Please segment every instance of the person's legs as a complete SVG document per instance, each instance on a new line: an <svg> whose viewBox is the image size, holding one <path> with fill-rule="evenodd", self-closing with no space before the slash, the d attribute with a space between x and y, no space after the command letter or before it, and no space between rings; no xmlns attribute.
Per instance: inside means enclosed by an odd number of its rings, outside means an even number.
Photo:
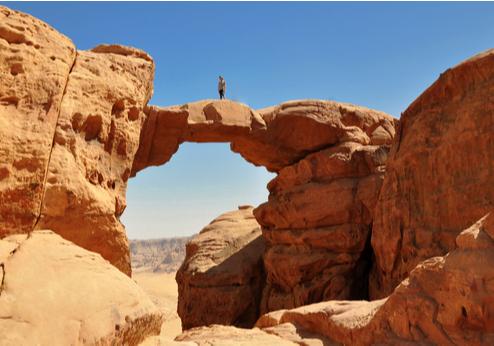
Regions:
<svg viewBox="0 0 494 346"><path fill-rule="evenodd" d="M220 90L219 92L220 96L220 99L224 99L224 90Z"/></svg>

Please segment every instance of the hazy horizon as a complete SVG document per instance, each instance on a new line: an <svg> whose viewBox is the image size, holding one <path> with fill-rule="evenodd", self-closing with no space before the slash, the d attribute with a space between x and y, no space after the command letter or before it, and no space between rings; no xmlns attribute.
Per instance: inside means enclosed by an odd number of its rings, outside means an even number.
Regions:
<svg viewBox="0 0 494 346"><path fill-rule="evenodd" d="M156 64L154 95L149 103L164 106L217 97L216 84L218 74L224 75L227 83L227 98L243 102L256 109L295 99L313 98L348 102L383 111L397 117L445 70L482 51L491 48L494 31L494 3L488 3L256 3L212 3L108 2L68 3L0 2L5 6L28 13L43 20L73 40L78 49L89 49L104 42L129 45L145 50L152 56ZM147 168L129 181L126 210L122 217L129 239L182 237L196 233L218 215L244 204L258 205L267 199L266 183L275 176L261 167L255 167L230 151L228 144L201 144L185 143L165 166Z"/></svg>

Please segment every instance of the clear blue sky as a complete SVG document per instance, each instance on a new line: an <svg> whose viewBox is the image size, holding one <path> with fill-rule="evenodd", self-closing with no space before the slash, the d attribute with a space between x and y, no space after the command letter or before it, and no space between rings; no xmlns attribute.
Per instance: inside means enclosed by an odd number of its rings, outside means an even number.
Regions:
<svg viewBox="0 0 494 346"><path fill-rule="evenodd" d="M134 46L147 51L156 62L155 92L151 103L161 105L178 104L216 96L217 75L223 74L227 81L227 97L244 102L256 109L292 99L319 98L355 103L387 112L397 117L442 71L479 52L494 47L494 3L222 3L121 3L117 2L59 3L35 3L3 2L6 6L29 13L45 21L72 39L79 49L88 49L102 43L116 43ZM273 177L262 168L253 167L231 152L226 144L184 144L167 165L148 169L130 181L127 197L128 207L122 218L130 238L150 238L187 235L198 231L214 217L241 204L258 204L267 198L266 183Z"/></svg>

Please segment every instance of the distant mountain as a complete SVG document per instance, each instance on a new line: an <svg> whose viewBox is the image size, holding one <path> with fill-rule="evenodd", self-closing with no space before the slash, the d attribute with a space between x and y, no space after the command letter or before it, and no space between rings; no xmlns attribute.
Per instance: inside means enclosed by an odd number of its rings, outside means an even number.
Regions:
<svg viewBox="0 0 494 346"><path fill-rule="evenodd" d="M179 237L175 238L170 238L143 240L130 240L131 260L132 270L135 272L149 271L154 272L164 272L169 273L177 271L185 257L185 245L190 238L191 237Z"/></svg>

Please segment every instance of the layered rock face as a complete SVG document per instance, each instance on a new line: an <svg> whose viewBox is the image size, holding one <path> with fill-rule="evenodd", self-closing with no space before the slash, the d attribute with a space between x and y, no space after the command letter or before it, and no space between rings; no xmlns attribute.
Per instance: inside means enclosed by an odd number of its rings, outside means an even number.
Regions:
<svg viewBox="0 0 494 346"><path fill-rule="evenodd" d="M361 299L367 297L367 276L371 262L370 234L373 218L373 210L382 184L389 145L394 135L394 120L385 114L358 107L330 104L316 113L325 130L323 138L331 138L326 148L307 155L296 163L283 168L269 184L269 200L254 211L256 218L263 227L263 235L267 243L264 261L267 274L267 282L263 295L261 312L293 307L331 299ZM299 107L293 109L280 107L272 113L276 117L286 112L311 116L313 111ZM315 141L310 132L306 136Z"/></svg>
<svg viewBox="0 0 494 346"><path fill-rule="evenodd" d="M456 237L456 249L442 257L433 257L419 264L388 298L371 302L348 302L340 301L324 302L287 311L277 311L264 316L255 324L260 328L275 327L284 324L293 324L300 330L321 335L336 343L356 345L385 344L412 344L465 345L485 345L494 343L494 325L493 321L494 301L494 287L491 283L494 279L494 216L489 214Z"/></svg>
<svg viewBox="0 0 494 346"><path fill-rule="evenodd" d="M178 311L184 329L211 324L235 325L245 327L251 327L258 318L260 298L264 281L262 259L264 244L259 224L255 220L252 207L244 206L238 210L226 213L215 219L188 242L186 248L186 257L176 276L179 290Z"/></svg>
<svg viewBox="0 0 494 346"><path fill-rule="evenodd" d="M162 316L148 297L133 281L106 261L99 255L81 248L50 231L36 231L28 235L12 235L0 240L0 326L1 344L12 345L78 345L82 344L99 345L136 345L148 336L158 334L162 323Z"/></svg>
<svg viewBox="0 0 494 346"><path fill-rule="evenodd" d="M69 72L74 62L76 51L71 41L44 23L30 16L0 6L0 183L0 238L8 234L31 231L38 219L44 191L46 173L61 103Z"/></svg>
<svg viewBox="0 0 494 346"><path fill-rule="evenodd" d="M474 57L447 71L413 103L402 115L399 133L387 163L387 172L377 206L372 235L372 244L376 260L370 284L372 298L387 296L396 286L420 261L433 256L442 255L455 247L454 239L460 231L492 209L494 205L494 191L491 187L494 182L492 158L494 151L492 131L494 124L494 104L490 101L494 92L494 49Z"/></svg>

